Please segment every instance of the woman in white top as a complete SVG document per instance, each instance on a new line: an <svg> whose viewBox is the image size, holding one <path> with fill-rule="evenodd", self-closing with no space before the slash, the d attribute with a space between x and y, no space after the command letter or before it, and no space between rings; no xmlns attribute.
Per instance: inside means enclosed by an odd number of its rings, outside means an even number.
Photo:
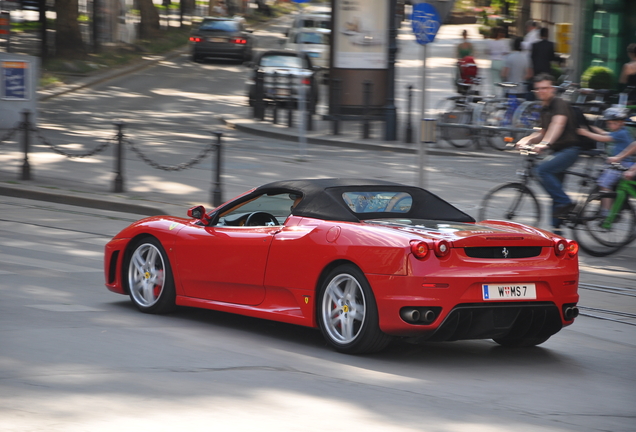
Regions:
<svg viewBox="0 0 636 432"><path fill-rule="evenodd" d="M510 53L510 44L508 40L504 38L505 34L504 29L500 27L493 27L491 37L488 41L488 50L491 60L491 80L493 87L493 93L496 95L500 93L496 84L501 82L501 70L503 69L505 57Z"/></svg>

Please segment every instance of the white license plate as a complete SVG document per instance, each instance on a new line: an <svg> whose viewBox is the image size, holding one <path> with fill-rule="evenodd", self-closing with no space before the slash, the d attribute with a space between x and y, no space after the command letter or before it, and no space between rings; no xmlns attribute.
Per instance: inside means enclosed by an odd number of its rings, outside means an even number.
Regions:
<svg viewBox="0 0 636 432"><path fill-rule="evenodd" d="M210 43L211 42L216 43L221 43L226 42L226 39L222 38L214 37L208 39Z"/></svg>
<svg viewBox="0 0 636 432"><path fill-rule="evenodd" d="M482 292L483 300L499 300L503 299L507 300L514 299L536 299L536 286L532 283L528 283L524 284L494 284L490 285L482 284Z"/></svg>
<svg viewBox="0 0 636 432"><path fill-rule="evenodd" d="M289 89L276 89L275 92L277 96L289 96L290 94L290 93Z"/></svg>

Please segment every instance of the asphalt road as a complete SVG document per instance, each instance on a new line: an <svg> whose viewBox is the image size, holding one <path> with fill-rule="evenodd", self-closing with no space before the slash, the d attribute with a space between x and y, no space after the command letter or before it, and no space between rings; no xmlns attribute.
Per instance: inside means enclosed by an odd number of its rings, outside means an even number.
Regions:
<svg viewBox="0 0 636 432"><path fill-rule="evenodd" d="M47 203L1 196L0 201L0 431L101 431L141 429L166 430L330 430L344 427L364 430L487 431L633 431L636 374L632 368L636 347L633 246L612 257L600 259L581 255L581 303L587 314L539 347L521 350L504 350L489 340L417 345L397 343L384 353L360 357L340 355L328 348L316 330L215 312L181 308L169 317L139 314L127 298L107 291L103 285L103 246L109 238L140 215ZM113 137L112 119L125 119L131 138L160 163L177 164L197 154L210 139L209 131L218 112L245 114L244 67L230 63L193 64L183 55L153 68L41 103L41 126L50 142L69 152L94 148L96 137ZM412 155L312 145L301 159L298 143L276 141L225 129L224 193L228 198L256 185L283 178L334 176L381 178L413 184L418 166ZM491 152L485 157L430 157L429 188L474 216L479 198L491 187L514 177L518 156ZM171 214L184 215L188 205L208 202L211 179L209 162L175 173L153 170L129 152L125 158L128 192L119 199L151 201ZM37 187L102 196L112 177L112 160L99 156L71 160L51 152L47 144L36 141L31 158ZM0 180L11 183L22 162L19 150L2 150ZM266 32L261 36L275 43L276 35Z"/></svg>
<svg viewBox="0 0 636 432"><path fill-rule="evenodd" d="M459 431L467 430L500 431L633 431L635 389L633 366L636 343L636 326L582 316L543 345L529 349L505 349L488 340L413 345L397 342L383 353L367 356L346 356L329 349L317 330L210 311L182 308L170 316L156 316L139 313L127 297L109 292L103 285L102 264L103 246L111 236L139 216L0 196L0 431L32 431L193 430L282 430L317 431L343 427L374 431Z"/></svg>

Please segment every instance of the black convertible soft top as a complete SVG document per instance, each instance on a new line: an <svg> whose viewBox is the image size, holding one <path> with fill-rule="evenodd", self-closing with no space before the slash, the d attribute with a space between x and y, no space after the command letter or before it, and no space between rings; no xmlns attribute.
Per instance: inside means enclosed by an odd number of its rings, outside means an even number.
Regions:
<svg viewBox="0 0 636 432"><path fill-rule="evenodd" d="M370 179L332 178L324 179L306 179L279 181L260 186L242 199L250 199L257 195L266 194L294 193L302 195L303 199L292 211L292 215L327 220L358 222L362 220L384 218L401 218L438 220L473 223L475 219L429 191L420 188L387 181ZM345 202L342 196L343 192L364 192L366 191L407 192L413 197L413 203L409 211L405 213L382 212L378 213L354 213Z"/></svg>

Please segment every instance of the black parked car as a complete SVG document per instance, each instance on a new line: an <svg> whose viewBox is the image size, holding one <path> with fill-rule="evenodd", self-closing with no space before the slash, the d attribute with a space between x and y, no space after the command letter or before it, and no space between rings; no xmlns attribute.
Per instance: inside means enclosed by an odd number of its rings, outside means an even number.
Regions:
<svg viewBox="0 0 636 432"><path fill-rule="evenodd" d="M206 58L227 58L245 61L251 60L252 56L254 42L251 34L252 30L245 29L241 21L231 18L205 17L197 29L193 31L190 39L192 46L192 60L196 62L204 60Z"/></svg>
<svg viewBox="0 0 636 432"><path fill-rule="evenodd" d="M316 73L323 68L313 65L311 59L307 53L287 50L271 50L261 54L257 61L247 64L251 68L247 83L247 89L250 107L254 105L256 95L255 86L257 70L264 73L264 99L267 104L276 101L281 105L298 104L299 96L299 88L298 84L301 80L310 89L305 95L306 101L312 104L306 106L314 112L318 99L319 90Z"/></svg>

